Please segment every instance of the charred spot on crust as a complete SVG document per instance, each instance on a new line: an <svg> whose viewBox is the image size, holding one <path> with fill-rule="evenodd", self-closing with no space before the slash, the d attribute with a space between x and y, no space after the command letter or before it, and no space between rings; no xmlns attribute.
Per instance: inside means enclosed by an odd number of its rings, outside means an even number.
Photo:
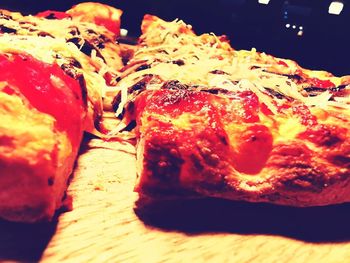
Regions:
<svg viewBox="0 0 350 263"><path fill-rule="evenodd" d="M294 191L308 191L318 193L320 193L326 186L331 184L337 180L337 177L330 177L326 175L329 173L327 167L317 166L312 161L313 152L303 143L296 142L289 145L281 144L283 145L276 145L266 166L276 171L281 171L281 174L270 178L271 184L283 190Z"/></svg>
<svg viewBox="0 0 350 263"><path fill-rule="evenodd" d="M134 71L139 71L144 70L150 68L151 68L151 66L147 64L144 64L140 66Z"/></svg>
<svg viewBox="0 0 350 263"><path fill-rule="evenodd" d="M119 105L121 102L121 92L119 92L113 99L112 104L112 108L115 113L118 109ZM121 116L120 116L121 118L123 117ZM119 119L119 116L118 117Z"/></svg>
<svg viewBox="0 0 350 263"><path fill-rule="evenodd" d="M223 95L230 96L234 94L234 93L235 92L231 91L225 89L217 88L200 88L200 91L203 92L209 93L215 95Z"/></svg>
<svg viewBox="0 0 350 263"><path fill-rule="evenodd" d="M309 96L316 96L328 90L329 91L331 91L333 95L340 96L341 96L342 93L346 86L347 85L341 85L341 86L329 88L312 87L307 87L303 89L308 93Z"/></svg>
<svg viewBox="0 0 350 263"><path fill-rule="evenodd" d="M223 75L227 75L229 74L221 70L214 70L212 71L208 72L212 74Z"/></svg>
<svg viewBox="0 0 350 263"><path fill-rule="evenodd" d="M278 99L282 99L286 97L282 94L272 89L264 87L266 88L264 89L270 93L268 94L270 94L274 97Z"/></svg>
<svg viewBox="0 0 350 263"><path fill-rule="evenodd" d="M345 89L347 86L348 85L341 85L337 87L333 87L328 90L331 90L333 92L338 92Z"/></svg>
<svg viewBox="0 0 350 263"><path fill-rule="evenodd" d="M96 52L96 56L104 60L104 58L99 50L99 49L96 48L97 45L95 45L86 40L83 40L79 37L74 37L69 39L68 38L67 42L70 42L77 46L80 50L80 51L84 53L85 55L90 56L92 52L92 50L95 50Z"/></svg>
<svg viewBox="0 0 350 263"><path fill-rule="evenodd" d="M43 37L49 37L54 38L54 36L53 36L49 33L42 31L40 32L38 32L38 36Z"/></svg>
<svg viewBox="0 0 350 263"><path fill-rule="evenodd" d="M12 17L10 15L4 14L1 10L0 12L0 19L11 20L12 20Z"/></svg>
<svg viewBox="0 0 350 263"><path fill-rule="evenodd" d="M309 93L316 92L322 92L326 91L326 89L317 87L307 87L303 89Z"/></svg>
<svg viewBox="0 0 350 263"><path fill-rule="evenodd" d="M293 80L297 83L301 82L303 78L301 76L297 74L282 74L282 75L287 77L292 80Z"/></svg>
<svg viewBox="0 0 350 263"><path fill-rule="evenodd" d="M50 12L49 14L45 16L45 18L51 20L55 20L59 18L55 15L55 13L54 12Z"/></svg>
<svg viewBox="0 0 350 263"><path fill-rule="evenodd" d="M127 102L125 106L122 110L122 112L116 117L121 120L124 118L124 117L127 112L130 115L128 116L133 116L135 109L135 104L134 100L131 100ZM112 103L114 106L114 101ZM117 110L116 108L115 112Z"/></svg>
<svg viewBox="0 0 350 263"><path fill-rule="evenodd" d="M78 28L78 27L73 26L68 29L70 29L69 34L71 34L73 36L79 36L81 34Z"/></svg>
<svg viewBox="0 0 350 263"><path fill-rule="evenodd" d="M194 168L197 168L195 169L201 172L204 168L204 167L201 162L199 158L194 154L192 154L191 153L190 158L194 166Z"/></svg>
<svg viewBox="0 0 350 263"><path fill-rule="evenodd" d="M88 94L87 89L86 82L83 74L77 71L76 68L80 68L81 66L79 62L73 59L69 61L68 62L61 65L62 70L69 76L78 81L81 89L82 98L84 103L84 106L87 107L87 92Z"/></svg>
<svg viewBox="0 0 350 263"><path fill-rule="evenodd" d="M350 169L350 158L349 156L339 155L332 155L334 156L330 156L328 159L330 162L338 166Z"/></svg>
<svg viewBox="0 0 350 263"><path fill-rule="evenodd" d="M131 93L135 91L141 91L145 90L147 85L150 81L152 77L152 75L148 75L143 78L143 79L139 81L128 89L129 92Z"/></svg>
<svg viewBox="0 0 350 263"><path fill-rule="evenodd" d="M172 63L178 65L178 66L182 66L185 65L185 64L184 60L180 59L172 61Z"/></svg>
<svg viewBox="0 0 350 263"><path fill-rule="evenodd" d="M295 142L295 143L288 145L284 144L275 146L271 153L271 156L267 164L268 167L274 167L274 169L292 169L296 167L305 167L309 166L312 153L310 149L304 144L299 143Z"/></svg>
<svg viewBox="0 0 350 263"><path fill-rule="evenodd" d="M317 125L310 128L299 136L302 138L305 138L317 145L322 146L330 147L335 145L344 141L344 139L340 137L343 133L342 128L334 126L324 125Z"/></svg>
<svg viewBox="0 0 350 263"><path fill-rule="evenodd" d="M129 131L133 130L136 126L136 121L134 120L130 122L125 128L121 130L121 132L125 131Z"/></svg>
<svg viewBox="0 0 350 263"><path fill-rule="evenodd" d="M220 89L210 89L206 90L201 90L201 91L209 93L214 95L218 95L220 93Z"/></svg>
<svg viewBox="0 0 350 263"><path fill-rule="evenodd" d="M161 88L162 89L166 89L171 91L173 92L169 92L163 93L163 94L160 99L160 103L164 105L169 105L176 104L184 100L188 99L191 95L195 93L196 91L192 90L190 86L183 84L177 80L172 80L165 82Z"/></svg>
<svg viewBox="0 0 350 263"><path fill-rule="evenodd" d="M91 29L87 29L86 32L89 36L89 40L91 43L93 45L99 48L99 49L103 49L105 47L105 43L111 42L112 41L105 36L106 35L100 34Z"/></svg>
<svg viewBox="0 0 350 263"><path fill-rule="evenodd" d="M48 185L51 186L53 185L55 180L54 177L49 177L48 180Z"/></svg>
<svg viewBox="0 0 350 263"><path fill-rule="evenodd" d="M161 88L163 89L176 90L188 90L188 85L182 84L180 81L176 80L172 80L165 82Z"/></svg>
<svg viewBox="0 0 350 263"><path fill-rule="evenodd" d="M96 34L94 35L98 34L93 30L91 29L87 29L87 33L90 34Z"/></svg>
<svg viewBox="0 0 350 263"><path fill-rule="evenodd" d="M180 103L182 101L187 99L192 93L194 92L183 89L177 89L172 92L170 92L164 93L160 99L160 103L167 106L167 105L171 105Z"/></svg>
<svg viewBox="0 0 350 263"><path fill-rule="evenodd" d="M72 43L80 49L85 55L90 56L91 53L94 48L90 43L86 41L82 41L82 39L78 37L74 37L70 39L66 42L70 42Z"/></svg>
<svg viewBox="0 0 350 263"><path fill-rule="evenodd" d="M17 30L3 25L2 25L0 25L0 32L3 33L14 34L18 31Z"/></svg>
<svg viewBox="0 0 350 263"><path fill-rule="evenodd" d="M179 180L180 171L184 161L181 157L179 152L178 152L176 143L166 142L162 142L162 139L154 137L151 142L148 142L145 146L145 152L144 161L146 166L146 170L151 171L158 180L169 183L177 183Z"/></svg>
<svg viewBox="0 0 350 263"><path fill-rule="evenodd" d="M109 40L108 40L102 35L101 35L97 38L92 39L94 45L96 46L100 49L106 48L105 47L105 43L109 42Z"/></svg>
<svg viewBox="0 0 350 263"><path fill-rule="evenodd" d="M152 80L154 76L151 74L145 74L143 78L132 86L128 88L128 95L132 94L133 96L133 98L129 98L128 103L127 105L133 109L134 106L133 103L137 95L138 95L143 91L145 90L147 86ZM121 92L119 92L114 98L112 102L112 106L114 111L117 111L119 105L121 101ZM118 116L118 118L122 118L124 114L124 113L120 115L122 116Z"/></svg>
<svg viewBox="0 0 350 263"><path fill-rule="evenodd" d="M77 77L77 79L79 83L81 89L82 97L84 104L85 107L87 107L88 103L88 92L85 79L83 74L79 74Z"/></svg>
<svg viewBox="0 0 350 263"><path fill-rule="evenodd" d="M319 193L324 189L325 185L327 185L331 182L327 182L325 177L323 173L312 168L313 167L309 167L307 168L303 168L297 169L292 173L294 174L287 174L283 180L282 183L286 188L294 191L297 190L306 190L314 192Z"/></svg>
<svg viewBox="0 0 350 263"><path fill-rule="evenodd" d="M78 79L79 75L82 75L82 73L78 73L74 66L73 65L68 63L65 63L61 65L61 69L64 70L65 73L71 77L75 79Z"/></svg>

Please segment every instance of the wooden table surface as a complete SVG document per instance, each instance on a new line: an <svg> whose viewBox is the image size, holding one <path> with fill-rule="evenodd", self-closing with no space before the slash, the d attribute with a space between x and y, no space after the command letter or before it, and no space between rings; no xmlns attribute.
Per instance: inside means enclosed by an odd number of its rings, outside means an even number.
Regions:
<svg viewBox="0 0 350 263"><path fill-rule="evenodd" d="M73 200L73 210L59 214L54 222L30 225L0 221L0 261L85 262L258 262L350 262L350 204L336 206L301 209L259 204L253 204L210 199L166 202L155 204L139 203L137 194L132 191L135 180L135 158L133 145L114 142L104 142L97 139L92 139L83 145L74 175L68 191Z"/></svg>

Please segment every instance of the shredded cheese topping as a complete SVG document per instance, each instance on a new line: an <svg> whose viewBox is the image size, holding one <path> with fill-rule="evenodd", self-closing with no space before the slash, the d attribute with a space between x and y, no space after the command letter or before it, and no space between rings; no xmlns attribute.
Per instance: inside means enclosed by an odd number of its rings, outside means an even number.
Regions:
<svg viewBox="0 0 350 263"><path fill-rule="evenodd" d="M141 37L141 46L134 56L130 63L137 61L146 61L150 68L145 69L128 74L116 85L122 92L121 104L118 109L119 114L127 101L126 96L126 89L142 79L143 75L150 74L158 75L164 80L178 80L184 84L197 85L225 89L231 91L246 89L250 90L258 96L261 102L265 103L272 112L277 113L276 100L266 89L270 89L290 99L297 100L309 106L315 106L323 108L335 107L350 109L350 96L336 98L327 90L316 96L310 96L303 90L306 85L294 83L287 75L293 75L298 70L302 70L304 74L308 74L312 77L320 76L319 80L327 78L337 85L340 83L340 79L329 74L325 76L324 72L304 70L293 61L275 58L264 53L258 53L255 49L238 51L231 48L227 42L221 40L213 34L196 35L191 31L191 27L179 19L172 22L166 22L159 19L153 22L149 29ZM350 85L345 88L350 90ZM214 73L220 71L218 75Z"/></svg>
<svg viewBox="0 0 350 263"><path fill-rule="evenodd" d="M85 76L88 83L94 86L99 86L99 91L103 97L109 88L100 81L101 77L96 77L95 71L97 70L98 75L102 76L107 72L117 73L117 69L111 68L102 58L97 55L96 49L91 49L91 53L86 56L69 41L74 37L83 49L85 41L84 37L93 41L93 37L103 36L108 41L113 41L113 34L103 27L93 23L83 22L79 22L69 19L48 19L32 16L22 16L18 15L13 19L0 19L0 25L10 29L18 36L26 36L21 38L10 37L10 34L5 34L1 36L3 42L10 41L16 48L18 40L26 41L29 44L21 43L29 46L37 57L41 54L40 49L47 49L46 45L55 48L51 51L58 52L64 56L73 57L83 65L85 65ZM39 56L41 60L51 63L49 60L54 56L49 56L45 58L45 55ZM61 59L54 58L59 64ZM34 45L38 47L33 50ZM93 73L89 74L91 70Z"/></svg>

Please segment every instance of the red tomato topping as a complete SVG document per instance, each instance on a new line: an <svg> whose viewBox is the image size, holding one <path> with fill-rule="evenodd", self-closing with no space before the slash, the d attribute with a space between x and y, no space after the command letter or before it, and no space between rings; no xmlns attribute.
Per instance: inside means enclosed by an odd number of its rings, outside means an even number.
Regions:
<svg viewBox="0 0 350 263"><path fill-rule="evenodd" d="M57 19L59 20L67 18L71 18L72 17L68 14L64 12L55 11L49 10L41 12L35 15L38 17L41 17L49 19Z"/></svg>
<svg viewBox="0 0 350 263"><path fill-rule="evenodd" d="M209 100L210 94L199 92L192 92L185 90L168 90L165 89L156 91L151 95L152 99L150 103L146 106L147 110L157 113L162 114L169 114L174 117L178 116L185 112L197 112L203 109L204 106L210 104ZM145 101L140 101L138 107L144 107Z"/></svg>
<svg viewBox="0 0 350 263"><path fill-rule="evenodd" d="M264 166L269 156L272 149L273 142L273 138L270 131L266 126L259 124L255 124L252 126L248 127L248 129L242 133L240 140L240 144L237 153L233 155L235 168L240 172L250 174L254 174L259 173Z"/></svg>
<svg viewBox="0 0 350 263"><path fill-rule="evenodd" d="M64 71L56 64L48 64L40 61L29 55L9 55L11 56L0 55L0 81L4 81L8 83L12 89L18 90L29 102L32 106L41 112L51 115L56 119L56 125L57 129L67 132L73 144L79 145L82 131L83 119L85 114L84 103L82 96L81 88L78 82L64 73Z"/></svg>
<svg viewBox="0 0 350 263"><path fill-rule="evenodd" d="M329 147L336 145L338 143L343 141L345 136L347 132L347 129L345 128L334 126L328 125L324 125L320 124L322 125L317 125L310 127L304 132L299 135L299 138L304 139L306 139L312 142L317 145Z"/></svg>
<svg viewBox="0 0 350 263"><path fill-rule="evenodd" d="M259 102L258 98L255 93L254 93L250 91L245 91L239 94L239 96L243 102L243 106L244 112L243 116L242 116L245 122L249 123L258 122L259 120L258 111L259 113Z"/></svg>
<svg viewBox="0 0 350 263"><path fill-rule="evenodd" d="M116 25L116 22L112 20L109 18L99 17L95 17L94 23L98 25L104 26L107 29L112 32L116 34L119 34L119 29Z"/></svg>
<svg viewBox="0 0 350 263"><path fill-rule="evenodd" d="M273 112L267 107L265 103L261 103L260 105L260 109L263 114L267 116L272 115L273 115Z"/></svg>
<svg viewBox="0 0 350 263"><path fill-rule="evenodd" d="M279 59L278 64L284 66L284 67L288 67L287 63L283 62L285 61L280 60Z"/></svg>
<svg viewBox="0 0 350 263"><path fill-rule="evenodd" d="M277 112L282 112L286 109L288 109L292 106L291 105L290 103L285 103L283 104L278 106L277 110L279 111Z"/></svg>
<svg viewBox="0 0 350 263"><path fill-rule="evenodd" d="M15 94L15 90L10 87L7 85L2 89L2 92L7 93L5 94L11 95Z"/></svg>
<svg viewBox="0 0 350 263"><path fill-rule="evenodd" d="M323 88L325 89L335 87L335 85L329 80L321 80L316 78L312 78L310 79L309 80L310 84L314 87Z"/></svg>
<svg viewBox="0 0 350 263"><path fill-rule="evenodd" d="M306 105L300 105L296 106L293 106L292 108L293 114L295 114L301 118L301 123L304 125L308 126L312 126L317 124L317 118L313 115L311 113L309 109Z"/></svg>

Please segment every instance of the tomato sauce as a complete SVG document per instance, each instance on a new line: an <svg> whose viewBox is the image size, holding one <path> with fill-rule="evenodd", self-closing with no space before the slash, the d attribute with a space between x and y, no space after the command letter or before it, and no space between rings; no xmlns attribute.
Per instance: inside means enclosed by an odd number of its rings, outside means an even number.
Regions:
<svg viewBox="0 0 350 263"><path fill-rule="evenodd" d="M335 146L335 145L344 141L345 137L344 135L347 133L347 129L342 127L333 126L331 125L320 124L309 128L298 136L299 138L308 140L312 142L317 145L322 146L330 147Z"/></svg>
<svg viewBox="0 0 350 263"><path fill-rule="evenodd" d="M317 124L317 120L316 116L312 115L308 106L304 105L296 105L298 106L293 106L292 109L293 114L294 114L300 117L301 121L302 124L307 126L310 127Z"/></svg>
<svg viewBox="0 0 350 263"><path fill-rule="evenodd" d="M335 84L333 83L329 80L321 80L317 78L310 78L309 81L312 86L315 87L326 89L330 88L335 87Z"/></svg>
<svg viewBox="0 0 350 263"><path fill-rule="evenodd" d="M71 18L72 17L68 14L64 12L55 11L49 10L46 11L40 12L35 16L50 19L57 19L59 20L67 18Z"/></svg>
<svg viewBox="0 0 350 263"><path fill-rule="evenodd" d="M244 111L242 116L241 117L243 118L244 122L251 123L260 121L259 120L259 114L258 116L259 110L259 102L258 98L255 93L254 93L250 91L246 91L239 93L239 95L240 99L242 104L243 102L243 109Z"/></svg>
<svg viewBox="0 0 350 263"><path fill-rule="evenodd" d="M273 143L273 139L272 135L270 131L266 126L259 124L254 124L246 129L241 135L239 142L237 151L233 152L234 165L236 170L243 173L250 174L255 174L259 173L264 166L270 155L272 149Z"/></svg>
<svg viewBox="0 0 350 263"><path fill-rule="evenodd" d="M280 60L277 62L280 66L281 65L285 67L288 67L287 63L283 62L285 61Z"/></svg>
<svg viewBox="0 0 350 263"><path fill-rule="evenodd" d="M83 120L85 112L81 88L79 82L65 74L63 70L56 64L48 64L40 61L29 55L0 55L0 81L7 82L9 86L3 91L9 94L14 92L10 90L16 90L28 100L31 105L39 111L53 116L56 120L56 128L61 131L66 131L71 140L73 145L79 145L82 131Z"/></svg>
<svg viewBox="0 0 350 263"><path fill-rule="evenodd" d="M148 122L155 122L150 125L154 128L147 130L149 136L152 137L160 133L164 136L168 133L167 140L181 140L183 152L192 152L195 144L199 141L204 139L213 153L217 154L218 158L228 159L237 171L248 174L257 174L264 166L271 153L273 142L273 138L269 129L265 126L259 123L259 111L261 106L257 97L253 92L239 92L236 97L231 100L216 101L222 99L214 95L202 92L192 92L180 90L173 91L165 90L159 90L153 92L145 93L137 99L137 112L148 112L151 114L147 119ZM173 125L171 121L167 122L166 119L176 119L184 113L189 113L194 116L197 115L202 115L201 119L208 123L203 127L193 127L192 131L184 130L178 130ZM246 128L242 133L238 141L233 144L237 145L234 149L230 147L228 137L223 124L231 121L241 123ZM231 103L240 105L235 112L227 111L231 107L226 107L224 103ZM154 113L169 117L163 120L153 116ZM265 114L272 114L267 109Z"/></svg>

